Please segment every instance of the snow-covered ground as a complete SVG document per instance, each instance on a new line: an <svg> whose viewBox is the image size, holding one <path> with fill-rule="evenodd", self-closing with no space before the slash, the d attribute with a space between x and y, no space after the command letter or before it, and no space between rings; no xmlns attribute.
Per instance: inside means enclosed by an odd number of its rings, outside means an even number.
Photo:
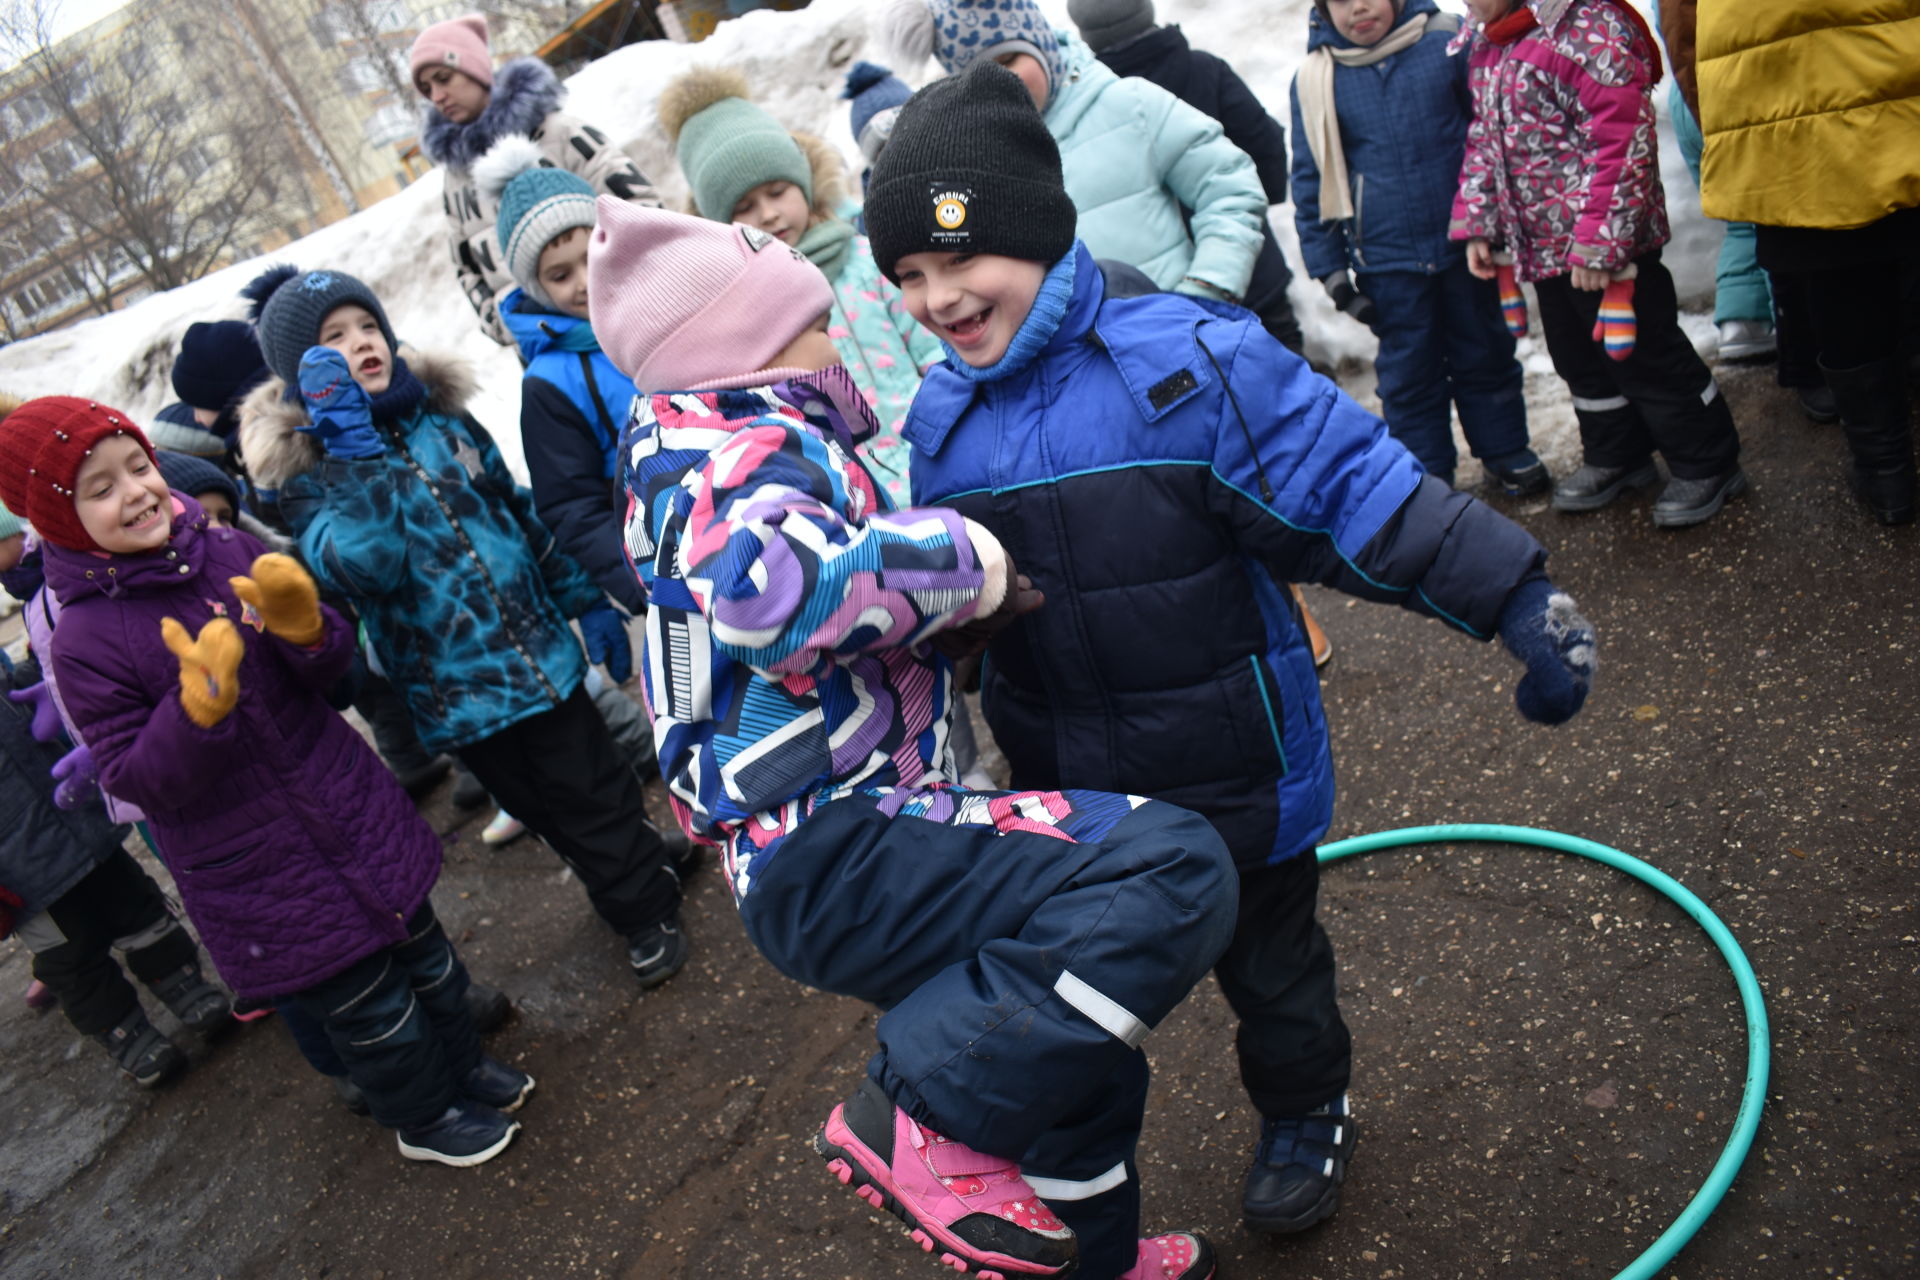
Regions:
<svg viewBox="0 0 1920 1280"><path fill-rule="evenodd" d="M517 432L520 366L513 354L484 337L454 279L441 212L441 178L437 170L394 197L261 259L247 261L112 314L0 349L0 387L16 395L75 394L100 399L144 420L173 399L168 374L180 336L194 321L242 316L238 289L269 262L344 269L366 280L382 299L401 338L418 346L458 350L481 369L481 392L472 409L496 436L512 467L526 475ZM859 159L838 94L846 68L858 57L882 56L869 25L886 0L815 0L805 11L758 11L725 23L702 45L648 42L617 51L571 78L569 109L600 127L626 148L670 203L678 206L686 191L653 110L659 88L689 65L728 64L742 68L762 105L788 125L831 139L855 162ZM1225 55L1276 116L1286 121L1289 84L1303 54L1309 0L1159 0L1159 21L1180 24L1195 45ZM1700 216L1698 199L1665 123L1665 84L1656 93L1663 115L1662 162L1676 239L1666 254L1683 296L1701 306L1710 294L1719 229ZM1296 278L1293 296L1307 333L1311 355L1360 371L1349 383L1364 399L1375 345L1370 333L1332 308L1319 286ZM1564 391L1536 343L1522 340L1536 448L1558 472L1577 463L1578 444ZM1273 211L1275 230L1297 267L1297 247L1289 205ZM1698 346L1711 350L1712 326L1705 316L1687 319ZM1058 25L1070 27L1065 0L1038 0ZM899 69L914 84L923 83L937 68ZM1476 478L1464 460L1459 482Z"/></svg>

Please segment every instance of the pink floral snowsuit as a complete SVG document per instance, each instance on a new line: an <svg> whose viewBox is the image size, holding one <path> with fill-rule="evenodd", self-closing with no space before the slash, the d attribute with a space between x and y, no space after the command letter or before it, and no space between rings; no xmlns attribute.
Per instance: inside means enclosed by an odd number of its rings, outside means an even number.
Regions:
<svg viewBox="0 0 1920 1280"><path fill-rule="evenodd" d="M1475 23L1464 28L1453 49L1469 48L1473 116L1449 230L1452 240L1483 238L1513 253L1518 279L1532 282L1566 274L1574 264L1614 272L1671 238L1657 162L1655 116L1650 90L1659 73L1658 55L1615 0L1540 0L1533 7L1540 25L1505 46L1490 41Z"/></svg>

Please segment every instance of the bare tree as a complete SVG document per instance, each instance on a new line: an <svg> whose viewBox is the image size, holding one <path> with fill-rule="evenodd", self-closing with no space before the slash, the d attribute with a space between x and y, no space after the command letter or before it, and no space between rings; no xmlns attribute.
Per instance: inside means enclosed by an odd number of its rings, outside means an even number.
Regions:
<svg viewBox="0 0 1920 1280"><path fill-rule="evenodd" d="M34 126L10 128L0 148L0 165L24 191L67 224L72 236L54 241L62 259L110 295L114 265L133 272L154 291L172 288L196 278L290 219L275 203L284 196L305 196L272 96L248 81L248 68L214 6L147 1L137 4L113 43L53 39L57 0L5 0L0 5L0 52L18 64L7 78L27 86L14 96L16 116L29 111Z"/></svg>

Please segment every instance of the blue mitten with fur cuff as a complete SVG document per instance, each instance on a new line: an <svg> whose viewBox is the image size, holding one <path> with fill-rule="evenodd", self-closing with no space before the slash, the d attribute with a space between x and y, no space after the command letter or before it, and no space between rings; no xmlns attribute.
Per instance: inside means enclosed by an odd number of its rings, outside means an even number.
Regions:
<svg viewBox="0 0 1920 1280"><path fill-rule="evenodd" d="M1597 642L1593 626L1580 614L1572 598L1556 589L1545 576L1527 579L1513 589L1503 607L1498 627L1500 636L1511 654L1526 665L1527 673L1516 686L1515 700L1520 713L1531 721L1551 725L1563 724L1580 710L1588 694L1597 666Z"/></svg>

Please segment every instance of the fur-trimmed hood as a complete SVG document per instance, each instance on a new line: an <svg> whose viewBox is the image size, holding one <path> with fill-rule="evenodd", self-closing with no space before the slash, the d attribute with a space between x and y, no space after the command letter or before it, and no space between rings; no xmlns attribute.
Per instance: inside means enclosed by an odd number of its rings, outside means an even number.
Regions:
<svg viewBox="0 0 1920 1280"><path fill-rule="evenodd" d="M567 91L549 67L533 57L511 60L497 68L488 105L479 118L463 125L453 123L431 106L426 107L421 137L422 148L433 162L464 173L502 138L512 135L528 136L564 101Z"/></svg>
<svg viewBox="0 0 1920 1280"><path fill-rule="evenodd" d="M300 402L285 399L285 383L273 376L245 396L239 408L242 458L253 481L263 489L278 490L290 479L311 470L323 456L318 439L305 429L310 421ZM477 375L468 360L446 353L424 352L403 344L397 354L427 389L426 410L451 416L461 414L477 388Z"/></svg>

